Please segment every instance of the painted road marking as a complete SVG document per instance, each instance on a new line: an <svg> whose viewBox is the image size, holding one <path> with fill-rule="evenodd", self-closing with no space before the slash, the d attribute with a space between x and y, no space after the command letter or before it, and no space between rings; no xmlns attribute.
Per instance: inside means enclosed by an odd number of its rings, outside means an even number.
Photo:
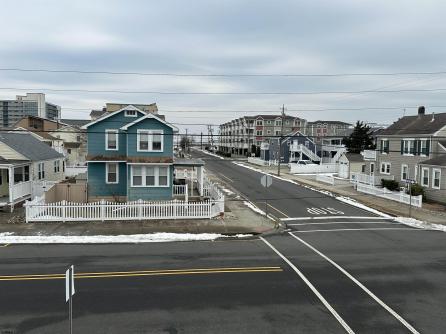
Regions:
<svg viewBox="0 0 446 334"><path fill-rule="evenodd" d="M388 227L390 228L362 228L355 229L351 228L339 229L331 229L311 230L299 231L295 231L295 233L304 233L323 232L333 232L352 231L365 231L384 230L397 230L416 231L428 231L426 230L417 229L411 228L392 228Z"/></svg>
<svg viewBox="0 0 446 334"><path fill-rule="evenodd" d="M393 222L378 222L374 221L370 222L371 221L363 222L353 222L349 221L347 222L327 222L307 223L295 223L287 224L287 226L296 226L315 225L324 225L343 224L384 224L399 225L403 223Z"/></svg>
<svg viewBox="0 0 446 334"><path fill-rule="evenodd" d="M393 219L390 217L378 217L358 216L318 216L316 217L310 216L306 217L299 217L281 218L282 221L304 220L315 220L336 219L358 219L377 220L386 220Z"/></svg>
<svg viewBox="0 0 446 334"><path fill-rule="evenodd" d="M271 205L272 204L267 203L267 205L282 215L287 218L289 217L288 215L284 213L280 210Z"/></svg>
<svg viewBox="0 0 446 334"><path fill-rule="evenodd" d="M288 232L291 236L305 245L326 260L334 266L350 279L364 291L372 298L392 315L406 327L410 332L416 334L420 333L413 327L403 318L398 314L378 297L374 294L360 282L338 264L329 258L321 252L305 241L293 234L294 233Z"/></svg>
<svg viewBox="0 0 446 334"><path fill-rule="evenodd" d="M86 278L99 278L122 277L151 276L178 275L205 274L228 273L244 273L267 272L282 272L283 270L281 267L276 266L272 267L248 267L210 268L188 269L153 270L133 271L102 272L75 273L74 277L77 279ZM0 276L0 281L40 280L65 279L65 274L32 274L30 275L12 275Z"/></svg>
<svg viewBox="0 0 446 334"><path fill-rule="evenodd" d="M330 207L313 207L311 208L307 208L307 212L310 214L317 215L335 214L336 215L344 215L344 212L340 211Z"/></svg>
<svg viewBox="0 0 446 334"><path fill-rule="evenodd" d="M344 320L337 312L320 293L314 286L298 268L289 260L282 254L278 250L262 237L259 238L280 257L290 266L307 285L325 306L345 329L347 333L354 334L354 331L350 327Z"/></svg>
<svg viewBox="0 0 446 334"><path fill-rule="evenodd" d="M221 173L217 173L220 175L231 182L231 183L235 182L230 178Z"/></svg>

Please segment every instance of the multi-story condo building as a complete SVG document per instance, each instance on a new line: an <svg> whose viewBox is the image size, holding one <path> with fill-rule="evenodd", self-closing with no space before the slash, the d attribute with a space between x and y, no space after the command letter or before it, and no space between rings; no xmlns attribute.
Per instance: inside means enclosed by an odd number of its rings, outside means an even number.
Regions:
<svg viewBox="0 0 446 334"><path fill-rule="evenodd" d="M285 136L296 131L304 131L307 125L307 120L294 116L286 115L283 117L280 115L259 115L255 116L245 116L220 125L219 150L223 152L239 155L247 155L255 150L259 151L262 142L267 142L271 139L281 135ZM283 121L283 134L282 131L282 119Z"/></svg>
<svg viewBox="0 0 446 334"><path fill-rule="evenodd" d="M24 96L17 95L15 100L0 100L0 124L4 127L11 127L21 119L26 116L35 116L48 119L58 119L60 116L61 106L46 102L44 93L28 93Z"/></svg>
<svg viewBox="0 0 446 334"><path fill-rule="evenodd" d="M319 121L309 122L308 121L306 134L314 139L315 143L322 143L323 140L325 144L340 145L344 137L349 135L352 131L352 125L348 123L340 121L331 121L317 120ZM327 140L330 140L329 144Z"/></svg>

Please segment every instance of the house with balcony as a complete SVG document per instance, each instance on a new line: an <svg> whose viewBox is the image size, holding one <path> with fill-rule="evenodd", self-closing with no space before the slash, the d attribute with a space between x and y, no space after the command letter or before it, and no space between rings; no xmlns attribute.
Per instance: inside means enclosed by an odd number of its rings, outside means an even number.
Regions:
<svg viewBox="0 0 446 334"><path fill-rule="evenodd" d="M55 182L63 180L65 164L63 155L59 153L41 141L36 138L30 133L7 132L0 134L0 207L11 207L11 210L17 204L26 200L31 199L37 183L51 181Z"/></svg>
<svg viewBox="0 0 446 334"><path fill-rule="evenodd" d="M412 180L421 185L425 188L428 200L429 199L446 203L446 197L438 196L444 182L443 163L442 157L446 154L446 148L444 139L446 135L446 113L430 114L425 114L425 107L419 107L417 115L405 116L377 134L377 149L375 158L366 160L366 174L373 176L391 176L403 186L406 184L406 180Z"/></svg>
<svg viewBox="0 0 446 334"><path fill-rule="evenodd" d="M89 201L105 200L122 202L140 200L168 200L174 197L174 167L173 138L177 128L167 122L158 115L138 109L131 104L121 109L106 114L82 127L87 130L88 142L88 153L87 157L88 175L88 195ZM193 163L188 164L181 160L182 167L192 167Z"/></svg>

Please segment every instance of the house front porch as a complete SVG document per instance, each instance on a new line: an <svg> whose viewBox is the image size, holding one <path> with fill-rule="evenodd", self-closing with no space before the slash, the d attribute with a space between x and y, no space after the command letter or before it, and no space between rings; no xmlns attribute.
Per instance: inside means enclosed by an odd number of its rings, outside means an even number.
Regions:
<svg viewBox="0 0 446 334"><path fill-rule="evenodd" d="M31 198L32 194L32 183L30 180L30 171L31 165L29 162L21 161L13 161L4 160L2 164L0 164L0 207L3 208L9 206L12 212L14 205Z"/></svg>

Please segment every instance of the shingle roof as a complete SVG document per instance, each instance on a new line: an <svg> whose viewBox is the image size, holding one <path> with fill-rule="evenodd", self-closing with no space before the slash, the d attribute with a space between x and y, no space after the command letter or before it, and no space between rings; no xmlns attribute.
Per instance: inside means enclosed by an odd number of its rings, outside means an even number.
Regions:
<svg viewBox="0 0 446 334"><path fill-rule="evenodd" d="M73 119L61 119L60 121L65 124L73 126L80 127L90 122L91 122L91 120Z"/></svg>
<svg viewBox="0 0 446 334"><path fill-rule="evenodd" d="M106 113L106 111L102 110L92 110L90 113L90 117L95 118L99 117Z"/></svg>
<svg viewBox="0 0 446 334"><path fill-rule="evenodd" d="M440 154L440 155L431 159L420 162L420 164L427 165L445 166L446 166L446 154Z"/></svg>
<svg viewBox="0 0 446 334"><path fill-rule="evenodd" d="M345 153L345 155L350 162L364 162L364 159L362 155L357 153Z"/></svg>
<svg viewBox="0 0 446 334"><path fill-rule="evenodd" d="M52 159L61 158L64 156L59 153L46 144L34 137L30 134L22 133L0 133L0 141L4 143L30 160L35 161L47 160Z"/></svg>
<svg viewBox="0 0 446 334"><path fill-rule="evenodd" d="M432 134L446 126L446 113L441 113L433 115L424 115L406 116L401 118L390 126L382 131L379 135L404 135L409 134L413 135L420 134Z"/></svg>
<svg viewBox="0 0 446 334"><path fill-rule="evenodd" d="M19 160L5 159L4 157L0 156L0 164L12 164L28 162L29 163L27 160Z"/></svg>
<svg viewBox="0 0 446 334"><path fill-rule="evenodd" d="M346 125L350 126L352 124L340 121L318 120L316 121L314 121L308 122L309 125L314 124L320 123L335 124L342 125Z"/></svg>

